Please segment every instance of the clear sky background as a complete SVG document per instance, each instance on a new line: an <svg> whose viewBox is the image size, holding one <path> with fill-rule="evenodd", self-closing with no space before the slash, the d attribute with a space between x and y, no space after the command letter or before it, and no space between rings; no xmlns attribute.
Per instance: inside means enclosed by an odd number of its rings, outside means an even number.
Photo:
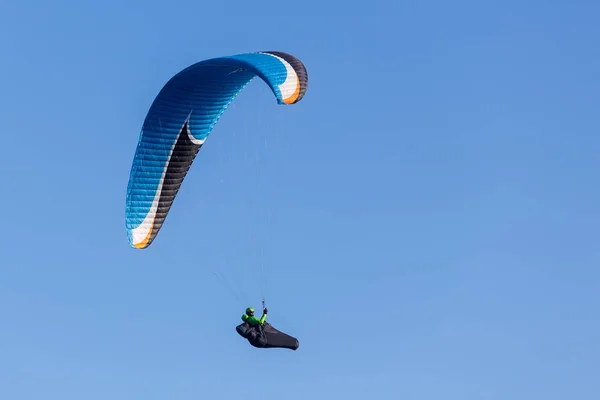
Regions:
<svg viewBox="0 0 600 400"><path fill-rule="evenodd" d="M0 398L7 400L145 400L238 399L253 396L276 399L547 400L596 400L600 391L600 188L598 184L600 140L600 3L596 1L411 1L367 2L41 1L5 0L0 6L0 173L2 178L0 248ZM156 94L174 73L201 59L261 50L282 50L298 56L309 70L309 87L305 98L295 106L279 106L263 81L255 80L225 113L196 160L155 243L143 252L128 248L124 217L127 180L142 122ZM233 330L248 304L258 308L264 292L272 324L300 339L299 351L254 349Z"/></svg>

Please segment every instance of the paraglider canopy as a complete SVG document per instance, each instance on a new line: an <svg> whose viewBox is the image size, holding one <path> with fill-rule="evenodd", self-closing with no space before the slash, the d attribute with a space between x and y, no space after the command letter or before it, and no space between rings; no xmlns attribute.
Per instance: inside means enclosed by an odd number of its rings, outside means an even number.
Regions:
<svg viewBox="0 0 600 400"><path fill-rule="evenodd" d="M153 242L162 226L184 179L196 156L220 117L239 92L254 78L258 76L270 87L279 104L295 104L303 98L307 89L308 77L303 63L294 56L283 52L265 51L217 58L201 61L183 70L171 78L158 94L150 108L143 124L131 169L127 191L126 208L126 223L128 239L132 248L145 249Z"/></svg>

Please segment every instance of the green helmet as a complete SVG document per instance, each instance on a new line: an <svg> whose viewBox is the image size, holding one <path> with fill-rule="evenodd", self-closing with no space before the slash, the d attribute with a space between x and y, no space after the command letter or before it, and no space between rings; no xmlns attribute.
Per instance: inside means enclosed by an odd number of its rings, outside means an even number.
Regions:
<svg viewBox="0 0 600 400"><path fill-rule="evenodd" d="M249 315L253 315L254 313L254 308L250 307L246 309L246 314Z"/></svg>

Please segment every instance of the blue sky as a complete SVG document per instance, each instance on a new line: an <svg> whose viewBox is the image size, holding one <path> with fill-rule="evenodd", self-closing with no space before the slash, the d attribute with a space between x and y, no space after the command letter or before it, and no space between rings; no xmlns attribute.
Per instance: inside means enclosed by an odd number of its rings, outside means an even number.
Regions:
<svg viewBox="0 0 600 400"><path fill-rule="evenodd" d="M600 322L599 172L600 3L592 1L513 1L329 2L85 2L6 1L0 8L0 114L3 227L0 234L0 398L13 400L234 399L264 390L271 399L591 399L600 391ZM303 59L309 74L308 93L298 105L278 106L264 83L255 80L228 109L194 163L162 231L149 250L129 249L124 224L125 190L141 124L155 95L174 73L201 59L259 50L283 50ZM300 339L299 351L253 349L233 331L246 305L258 307L264 290L272 324Z"/></svg>

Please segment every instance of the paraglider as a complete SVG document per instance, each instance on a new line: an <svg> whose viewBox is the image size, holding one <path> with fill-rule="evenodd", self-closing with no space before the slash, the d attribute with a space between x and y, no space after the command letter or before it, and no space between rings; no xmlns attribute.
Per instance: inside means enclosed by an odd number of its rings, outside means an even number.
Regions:
<svg viewBox="0 0 600 400"><path fill-rule="evenodd" d="M158 94L149 110L142 127L130 173L126 201L126 227L130 246L139 249L147 248L154 241L162 226L184 179L196 156L220 117L239 92L256 76L260 77L271 89L279 104L295 104L302 99L307 89L308 77L303 63L295 57L283 52L268 51L242 54L205 60L192 65L172 77Z"/></svg>
<svg viewBox="0 0 600 400"><path fill-rule="evenodd" d="M139 137L130 172L126 198L126 229L130 246L137 249L145 249L153 243L162 227L190 167L218 120L234 99L257 75L268 85L275 96L278 104L289 105L299 102L307 91L308 78L305 66L298 58L284 52L264 51L216 58L200 61L180 71L167 82L155 98L145 118ZM248 309L242 324L236 326L236 331L254 346L261 348L286 348L295 350L300 346L297 339L279 331L266 322L267 309L264 307L264 315L260 320L253 316L253 309Z"/></svg>
<svg viewBox="0 0 600 400"><path fill-rule="evenodd" d="M254 316L254 309L249 306L242 318L243 323L235 327L239 335L248 340L251 345L258 348L284 348L293 350L297 350L299 346L299 341L295 338L284 333L276 329L265 320L268 312L267 308L263 308L263 316L259 319Z"/></svg>

